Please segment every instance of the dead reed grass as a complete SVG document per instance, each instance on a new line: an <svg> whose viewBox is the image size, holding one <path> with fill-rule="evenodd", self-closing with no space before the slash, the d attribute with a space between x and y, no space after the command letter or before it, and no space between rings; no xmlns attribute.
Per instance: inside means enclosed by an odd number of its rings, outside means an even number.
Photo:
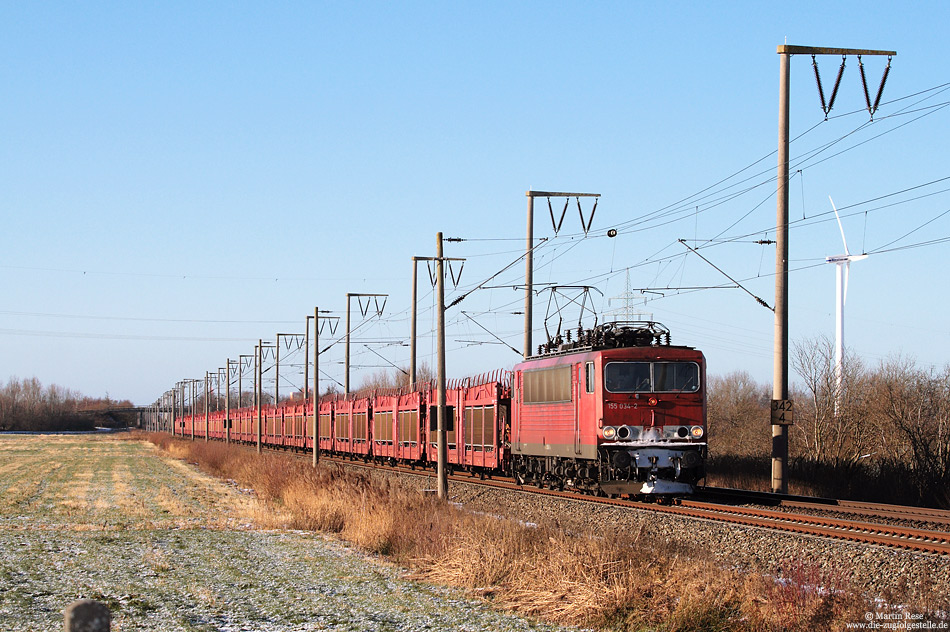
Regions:
<svg viewBox="0 0 950 632"><path fill-rule="evenodd" d="M662 630L667 631L840 629L874 609L850 591L842 576L823 576L817 567L802 563L785 583L724 569L699 556L685 556L681 550L636 533L576 534L548 525L530 527L502 518L473 514L384 479L324 464L315 470L304 462L278 455L261 454L221 444L175 440L161 434L148 438L170 454L195 462L212 474L236 480L240 486L253 488L271 510L272 525L336 534L370 552L380 554L409 568L410 576L421 580L463 587L503 608L553 622L615 630Z"/></svg>

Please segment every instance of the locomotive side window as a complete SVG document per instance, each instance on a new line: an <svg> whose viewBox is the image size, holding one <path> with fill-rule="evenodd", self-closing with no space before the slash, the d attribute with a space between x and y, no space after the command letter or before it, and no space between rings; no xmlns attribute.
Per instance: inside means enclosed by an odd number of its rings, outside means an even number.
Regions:
<svg viewBox="0 0 950 632"><path fill-rule="evenodd" d="M585 371L586 393L593 393L595 389L595 379L594 362L587 362L585 366Z"/></svg>
<svg viewBox="0 0 950 632"><path fill-rule="evenodd" d="M568 365L560 367L530 371L524 371L523 376L523 403L528 404L567 402L572 400L572 390L571 386L572 366Z"/></svg>
<svg viewBox="0 0 950 632"><path fill-rule="evenodd" d="M699 388L699 365L692 362L610 362L605 367L605 386L608 391L617 393L630 392L696 392Z"/></svg>

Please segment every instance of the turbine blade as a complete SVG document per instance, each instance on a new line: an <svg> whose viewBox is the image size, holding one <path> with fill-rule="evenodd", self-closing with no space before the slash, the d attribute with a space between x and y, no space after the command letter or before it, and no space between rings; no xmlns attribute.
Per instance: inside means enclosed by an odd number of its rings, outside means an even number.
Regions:
<svg viewBox="0 0 950 632"><path fill-rule="evenodd" d="M844 246L846 256L850 256L850 253L848 249L842 224L840 220L840 217L830 195L829 194L829 199L834 210Z"/></svg>

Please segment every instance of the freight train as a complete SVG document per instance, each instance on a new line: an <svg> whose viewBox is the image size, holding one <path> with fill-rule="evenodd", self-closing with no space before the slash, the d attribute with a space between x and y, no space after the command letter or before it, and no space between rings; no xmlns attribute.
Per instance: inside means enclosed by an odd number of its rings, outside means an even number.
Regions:
<svg viewBox="0 0 950 632"><path fill-rule="evenodd" d="M691 347L671 345L669 329L653 321L609 322L556 337L539 348L539 353L508 369L448 383L446 393L447 464L451 469L483 476L512 476L519 484L572 490L595 495L663 496L689 494L704 476L707 455L705 365L703 353ZM437 461L436 385L426 383L400 389L367 391L321 397L318 405L316 441L320 453L386 464L403 464L419 468L433 467ZM314 404L286 402L262 409L260 434L263 445L306 451L314 449ZM252 443L257 441L257 408L240 408L227 420L223 411L176 418L175 434Z"/></svg>

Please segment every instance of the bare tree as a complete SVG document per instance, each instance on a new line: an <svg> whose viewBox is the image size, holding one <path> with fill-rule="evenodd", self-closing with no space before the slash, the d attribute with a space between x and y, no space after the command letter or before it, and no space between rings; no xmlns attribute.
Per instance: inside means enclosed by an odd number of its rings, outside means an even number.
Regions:
<svg viewBox="0 0 950 632"><path fill-rule="evenodd" d="M872 444L874 433L868 432L865 389L868 376L863 364L845 350L842 366L842 382L839 390L835 372L834 343L824 335L815 339L807 340L795 344L792 362L794 368L801 378L807 398L799 403L795 426L804 449L803 454L817 461L826 461L835 464L856 463Z"/></svg>
<svg viewBox="0 0 950 632"><path fill-rule="evenodd" d="M416 378L417 384L433 383L437 378L436 372L427 362L422 362L417 365L416 372ZM408 374L405 377L405 384L408 385Z"/></svg>
<svg viewBox="0 0 950 632"><path fill-rule="evenodd" d="M0 426L4 429L10 429L16 426L20 415L21 384L19 379L15 377L11 377L0 393L0 412L2 412L2 421L0 421Z"/></svg>
<svg viewBox="0 0 950 632"><path fill-rule="evenodd" d="M947 491L950 480L950 365L945 366L942 372L920 370L912 361L898 357L884 362L873 384L874 409L880 417L885 433L886 456L906 462L914 473L918 490L924 498L935 497L945 505L950 503L950 495Z"/></svg>
<svg viewBox="0 0 950 632"><path fill-rule="evenodd" d="M364 377L358 390L366 390L387 389L394 388L401 385L396 369L391 370L387 369L379 369L373 373Z"/></svg>
<svg viewBox="0 0 950 632"><path fill-rule="evenodd" d="M22 380L12 376L0 390L0 430L51 430L90 425L91 417L84 421L77 418L75 414L79 408L80 402L95 401L82 397L79 393L54 384L45 388L36 377Z"/></svg>
<svg viewBox="0 0 950 632"><path fill-rule="evenodd" d="M760 385L747 371L736 371L721 377L716 376L709 378L707 386L708 402L707 414L711 442L717 446L717 453L747 456L768 454L769 446L769 438L763 428L769 415L769 385Z"/></svg>
<svg viewBox="0 0 950 632"><path fill-rule="evenodd" d="M405 387L410 386L409 381L409 371L405 368L395 367L391 369L381 369L368 376L363 379L359 390L384 389ZM435 374L431 367L426 363L421 363L417 368L417 374L416 379L418 384L423 384L431 382L436 378Z"/></svg>

